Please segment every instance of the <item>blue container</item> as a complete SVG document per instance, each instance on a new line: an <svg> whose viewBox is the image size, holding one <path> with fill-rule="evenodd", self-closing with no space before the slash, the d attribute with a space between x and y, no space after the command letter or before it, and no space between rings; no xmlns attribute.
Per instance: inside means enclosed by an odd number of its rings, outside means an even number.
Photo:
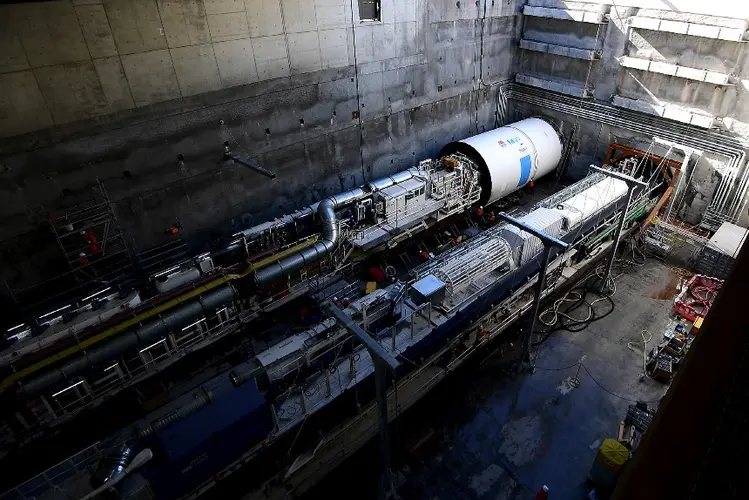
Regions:
<svg viewBox="0 0 749 500"><path fill-rule="evenodd" d="M144 474L151 484L158 499L170 499L189 492L220 471L253 446L265 439L273 428L270 407L253 383L247 383L231 391L219 399L157 433L144 445L152 447L156 457L145 467Z"/></svg>

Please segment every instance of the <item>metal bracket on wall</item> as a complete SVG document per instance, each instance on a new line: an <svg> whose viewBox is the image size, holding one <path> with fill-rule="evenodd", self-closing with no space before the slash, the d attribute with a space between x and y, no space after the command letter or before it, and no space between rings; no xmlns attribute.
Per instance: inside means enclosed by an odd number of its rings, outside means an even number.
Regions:
<svg viewBox="0 0 749 500"><path fill-rule="evenodd" d="M276 178L276 173L261 166L256 162L248 157L244 157L231 152L228 140L224 144L224 157L235 162L245 166L269 178L274 179Z"/></svg>

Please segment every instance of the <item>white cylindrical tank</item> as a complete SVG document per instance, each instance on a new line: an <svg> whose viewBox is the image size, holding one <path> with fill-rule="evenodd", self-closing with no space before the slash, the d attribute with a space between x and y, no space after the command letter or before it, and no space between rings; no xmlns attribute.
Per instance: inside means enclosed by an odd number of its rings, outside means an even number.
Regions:
<svg viewBox="0 0 749 500"><path fill-rule="evenodd" d="M445 156L456 152L464 154L476 163L481 172L481 204L490 204L524 186L529 182L552 172L560 161L563 147L561 137L550 123L540 118L528 118L445 146L439 156Z"/></svg>

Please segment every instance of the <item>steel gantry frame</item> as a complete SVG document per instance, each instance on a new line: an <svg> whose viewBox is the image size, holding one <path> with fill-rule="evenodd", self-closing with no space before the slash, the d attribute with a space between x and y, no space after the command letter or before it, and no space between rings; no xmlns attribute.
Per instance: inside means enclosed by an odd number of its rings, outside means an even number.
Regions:
<svg viewBox="0 0 749 500"><path fill-rule="evenodd" d="M399 365L397 359L365 331L342 310L330 301L323 307L336 318L338 322L365 346L373 361L375 372L376 398L378 409L378 416L380 443L383 467L379 498L385 499L394 497L395 492L390 471L390 447L388 431L387 382L388 369L394 373Z"/></svg>
<svg viewBox="0 0 749 500"><path fill-rule="evenodd" d="M518 364L518 373L522 368L523 360L529 359L531 345L540 307L541 296L545 285L547 268L551 253L551 249L555 247L563 249L568 248L569 244L556 238L505 213L502 212L498 214L499 218L512 225L540 239L543 245L541 267L535 289L534 294L534 300L531 312L531 324L528 331L528 335L524 337L523 355Z"/></svg>

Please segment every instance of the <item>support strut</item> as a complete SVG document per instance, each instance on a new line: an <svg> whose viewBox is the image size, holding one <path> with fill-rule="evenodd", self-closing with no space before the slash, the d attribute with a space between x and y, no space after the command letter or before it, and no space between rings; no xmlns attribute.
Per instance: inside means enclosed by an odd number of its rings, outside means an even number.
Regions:
<svg viewBox="0 0 749 500"><path fill-rule="evenodd" d="M378 409L378 416L380 443L383 467L379 498L385 499L393 497L395 493L390 470L390 446L388 432L387 381L388 369L394 372L400 363L385 348L365 331L342 310L333 303L329 303L324 306L337 320L345 328L366 347L374 363L375 373L376 397Z"/></svg>
<svg viewBox="0 0 749 500"><path fill-rule="evenodd" d="M529 358L533 335L535 329L540 307L540 299L545 285L547 268L551 253L551 249L555 247L565 249L570 245L503 212L497 215L504 221L540 239L543 245L543 249L541 267L535 289L534 298L531 315L531 324L527 335L524 339L523 352L523 356L518 364L518 374L522 368L522 363L524 359Z"/></svg>

